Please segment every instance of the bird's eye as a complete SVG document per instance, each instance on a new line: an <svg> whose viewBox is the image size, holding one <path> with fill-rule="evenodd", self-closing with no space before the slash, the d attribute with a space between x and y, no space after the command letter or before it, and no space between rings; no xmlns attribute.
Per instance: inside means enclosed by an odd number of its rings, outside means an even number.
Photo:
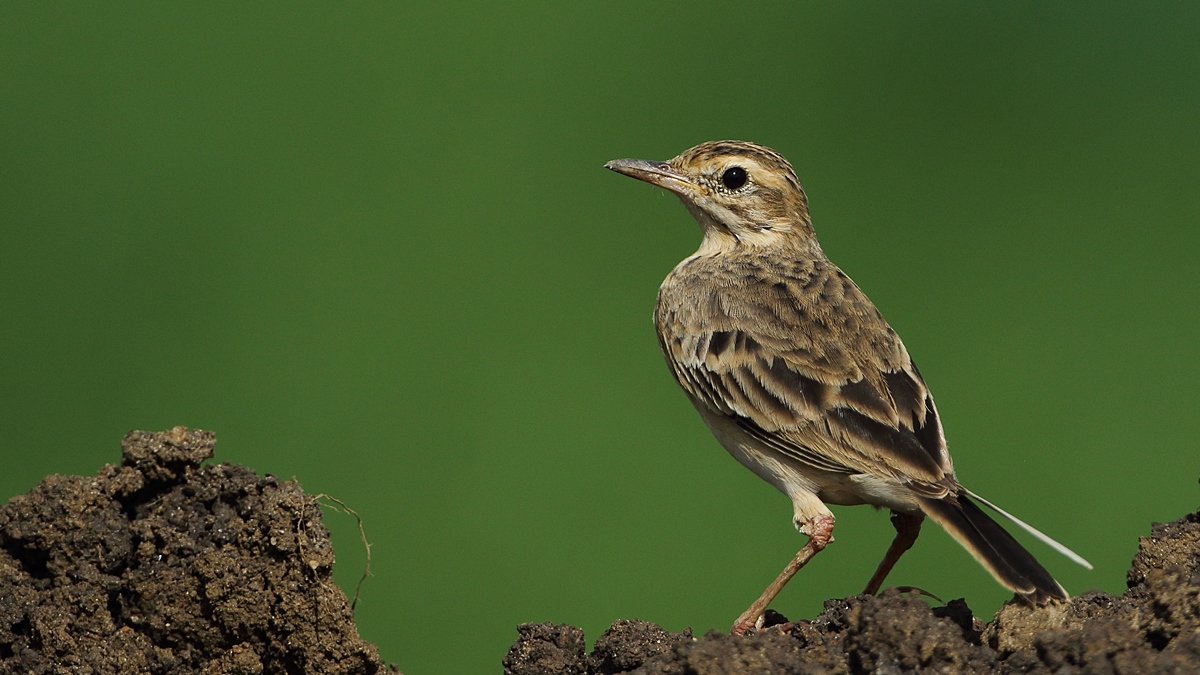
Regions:
<svg viewBox="0 0 1200 675"><path fill-rule="evenodd" d="M745 185L748 179L748 175L745 169L736 166L728 169L724 172L721 179L724 186L731 190L736 190Z"/></svg>

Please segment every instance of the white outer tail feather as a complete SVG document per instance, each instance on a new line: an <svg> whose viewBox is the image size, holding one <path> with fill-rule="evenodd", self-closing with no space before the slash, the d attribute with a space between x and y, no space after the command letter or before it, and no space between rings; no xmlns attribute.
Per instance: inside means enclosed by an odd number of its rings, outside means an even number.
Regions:
<svg viewBox="0 0 1200 675"><path fill-rule="evenodd" d="M1010 521L1069 559L1089 570L1093 569L1092 564L1071 550L1038 530L973 492L963 488L967 494Z"/></svg>

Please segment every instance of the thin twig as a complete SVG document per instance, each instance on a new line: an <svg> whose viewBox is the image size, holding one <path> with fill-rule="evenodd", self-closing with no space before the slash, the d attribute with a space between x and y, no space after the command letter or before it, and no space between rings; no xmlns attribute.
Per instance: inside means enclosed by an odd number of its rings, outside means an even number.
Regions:
<svg viewBox="0 0 1200 675"><path fill-rule="evenodd" d="M325 499L337 506L344 512L353 516L356 520L360 535L360 539L365 549L366 559L364 570L356 586L354 596L350 606L353 614L360 595L361 588L366 579L370 575L371 559L371 545L366 536L363 521L359 514L342 501L325 493L315 495L316 500Z"/></svg>

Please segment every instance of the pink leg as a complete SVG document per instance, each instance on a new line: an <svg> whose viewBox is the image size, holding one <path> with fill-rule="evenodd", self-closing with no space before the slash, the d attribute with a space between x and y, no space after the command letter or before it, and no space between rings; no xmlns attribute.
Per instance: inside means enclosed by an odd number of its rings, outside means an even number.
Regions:
<svg viewBox="0 0 1200 675"><path fill-rule="evenodd" d="M896 531L896 536L867 585L863 593L870 595L876 595L882 584L894 565L905 552L910 549L918 537L921 525L924 518L923 514L905 514L897 512L892 512L891 521Z"/></svg>
<svg viewBox="0 0 1200 675"><path fill-rule="evenodd" d="M731 629L732 635L741 635L753 628L757 628L763 613L792 577L831 541L834 522L833 516L822 515L814 518L806 524L809 540L780 574L751 606L735 622Z"/></svg>

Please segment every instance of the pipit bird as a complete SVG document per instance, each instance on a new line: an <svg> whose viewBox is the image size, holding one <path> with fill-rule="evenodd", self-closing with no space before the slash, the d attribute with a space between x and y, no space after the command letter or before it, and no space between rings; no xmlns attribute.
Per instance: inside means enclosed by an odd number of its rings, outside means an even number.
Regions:
<svg viewBox="0 0 1200 675"><path fill-rule="evenodd" d="M975 503L982 503L1081 565L1092 566L1075 553L966 489L957 481L933 398L901 340L858 286L824 255L812 228L805 194L789 161L771 149L747 142L721 141L701 144L668 161L616 159L605 167L674 192L701 227L703 239L698 251L677 265L660 287L655 313L659 342L672 373L716 438L738 461L792 499L795 527L809 539L779 576L732 626L736 635L761 625L763 611L792 576L832 540L834 517L827 505L869 504L890 509L896 536L863 593L875 594L900 556L913 545L926 515L940 524L1003 585L1034 604L1069 596L1035 558Z"/></svg>

